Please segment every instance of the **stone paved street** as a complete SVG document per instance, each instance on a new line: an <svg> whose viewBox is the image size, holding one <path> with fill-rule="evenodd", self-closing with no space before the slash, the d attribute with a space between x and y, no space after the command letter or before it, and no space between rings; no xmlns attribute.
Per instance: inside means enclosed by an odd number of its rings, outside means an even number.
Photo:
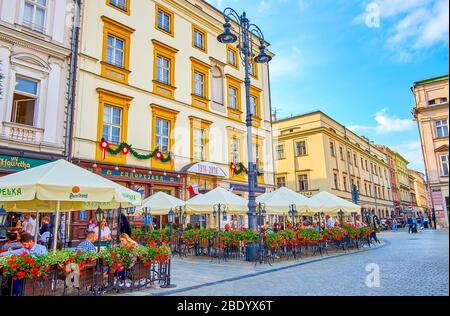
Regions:
<svg viewBox="0 0 450 316"><path fill-rule="evenodd" d="M277 264L272 267L265 265L255 266L245 262L210 263L209 260L193 259L173 260L172 282L178 286L172 290L152 289L146 291L129 293L126 295L177 295L181 296L204 295L224 296L231 295L344 295L449 295L449 234L447 229L442 231L424 231L419 234L409 235L404 231L396 233L388 232L380 235L385 242L383 246L375 249L308 263L308 259ZM369 274L366 270L366 265L376 263L380 270L380 287L370 287L366 286L366 279Z"/></svg>

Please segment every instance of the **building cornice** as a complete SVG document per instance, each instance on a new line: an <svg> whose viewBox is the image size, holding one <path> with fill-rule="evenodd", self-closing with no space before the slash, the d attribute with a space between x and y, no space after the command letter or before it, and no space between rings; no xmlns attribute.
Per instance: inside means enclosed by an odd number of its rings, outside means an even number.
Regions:
<svg viewBox="0 0 450 316"><path fill-rule="evenodd" d="M57 58L64 59L70 56L70 49L47 40L40 38L32 36L31 35L17 30L0 24L0 40L4 41L8 43L21 46L36 51L46 54L50 55Z"/></svg>

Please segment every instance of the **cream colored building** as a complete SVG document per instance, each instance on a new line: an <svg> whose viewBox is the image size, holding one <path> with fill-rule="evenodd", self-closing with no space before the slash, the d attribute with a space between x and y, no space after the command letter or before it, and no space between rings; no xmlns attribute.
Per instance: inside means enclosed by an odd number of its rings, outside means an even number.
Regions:
<svg viewBox="0 0 450 316"><path fill-rule="evenodd" d="M70 49L73 11L72 0L43 0L39 1L29 0L2 0L0 4L0 71L4 77L1 81L2 89L0 96L0 175L24 170L64 157L68 141L65 122L68 105L68 88Z"/></svg>
<svg viewBox="0 0 450 316"><path fill-rule="evenodd" d="M412 179L412 191L414 192L415 200L413 203L417 208L418 211L422 211L424 213L429 210L429 205L427 199L427 187L425 179L425 175L418 171L409 169L408 171L409 175Z"/></svg>
<svg viewBox="0 0 450 316"><path fill-rule="evenodd" d="M394 159L397 178L397 182L399 190L401 211L409 210L412 206L411 189L410 180L408 172L408 166L409 162L401 155L397 152L394 152Z"/></svg>
<svg viewBox="0 0 450 316"><path fill-rule="evenodd" d="M415 82L411 89L415 98L415 106L413 109L414 116L417 121L422 145L422 151L424 159L427 179L429 181L432 206L435 211L437 221L440 226L448 227L449 197L449 136L448 131L449 109L449 79L448 74L441 76L435 77Z"/></svg>
<svg viewBox="0 0 450 316"><path fill-rule="evenodd" d="M318 111L275 121L273 127L275 146L274 152L276 161L276 183L278 187L285 186L305 195L310 196L324 190L346 199L352 202L352 185L356 186L360 195L359 203L364 210L376 211L379 217L389 217L393 209L389 167L386 155L374 146L366 139L357 135L322 112Z"/></svg>
<svg viewBox="0 0 450 316"><path fill-rule="evenodd" d="M223 32L224 19L222 13L202 0L177 0L129 1L100 0L96 1L83 1L74 148L74 161L132 189L139 190L146 196L160 190L184 199L189 197L187 187L198 187L200 191L212 189L219 185L245 196L247 177L239 168L234 171L229 167L232 162L247 165L246 143L244 70L235 44L226 46L217 41L217 36ZM256 115L253 120L253 146L260 170L264 172L259 177L260 193L273 187L273 175L272 144L268 69L267 65L253 63L250 97ZM100 146L102 138L108 141L110 151L104 151ZM114 153L125 146L130 152ZM162 153L162 159L157 158L157 147Z"/></svg>

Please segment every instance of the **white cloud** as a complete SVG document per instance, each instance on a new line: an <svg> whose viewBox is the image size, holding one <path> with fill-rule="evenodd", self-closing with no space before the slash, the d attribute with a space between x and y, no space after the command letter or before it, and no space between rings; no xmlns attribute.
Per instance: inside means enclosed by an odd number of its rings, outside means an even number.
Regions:
<svg viewBox="0 0 450 316"><path fill-rule="evenodd" d="M348 126L349 129L355 132L374 132L379 135L393 133L398 133L411 131L415 126L415 122L411 119L405 119L399 118L394 115L390 117L387 113L387 109L383 109L376 113L374 118L377 124L376 126L354 125Z"/></svg>
<svg viewBox="0 0 450 316"><path fill-rule="evenodd" d="M270 71L271 79L276 80L281 78L285 81L287 77L292 78L298 77L301 73L301 66L302 54L299 48L295 46L291 46L290 50L286 51L277 51L277 56L273 60L270 65Z"/></svg>
<svg viewBox="0 0 450 316"><path fill-rule="evenodd" d="M260 13L262 13L268 11L271 7L271 5L269 1L267 0L261 0L257 8L257 12Z"/></svg>
<svg viewBox="0 0 450 316"><path fill-rule="evenodd" d="M422 49L432 47L438 45L444 45L448 48L449 24L449 0L375 0L370 2L366 0L365 5L378 5L381 22L381 27L388 24L386 47L396 53L396 59L402 62L408 62L412 60L413 55ZM357 24L363 24L369 12L366 12L356 16L353 22Z"/></svg>

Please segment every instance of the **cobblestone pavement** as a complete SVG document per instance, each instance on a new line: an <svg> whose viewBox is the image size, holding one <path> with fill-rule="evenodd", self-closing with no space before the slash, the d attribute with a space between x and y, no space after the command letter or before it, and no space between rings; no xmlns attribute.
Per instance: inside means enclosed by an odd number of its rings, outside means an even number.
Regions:
<svg viewBox="0 0 450 316"><path fill-rule="evenodd" d="M130 295L222 296L249 295L253 296L292 295L449 295L449 230L433 231L428 230L411 236L402 231L396 233L386 232L379 236L386 242L383 246L376 249L345 255L339 254L330 258L308 259L280 263L270 267L266 265L255 265L244 262L227 262L223 264L212 263L208 260L175 259L173 263L172 282L178 286L171 290L153 289L125 294ZM374 266L379 268L379 284L367 276L375 274ZM374 287L366 286L367 278ZM370 272L365 270L371 268Z"/></svg>

